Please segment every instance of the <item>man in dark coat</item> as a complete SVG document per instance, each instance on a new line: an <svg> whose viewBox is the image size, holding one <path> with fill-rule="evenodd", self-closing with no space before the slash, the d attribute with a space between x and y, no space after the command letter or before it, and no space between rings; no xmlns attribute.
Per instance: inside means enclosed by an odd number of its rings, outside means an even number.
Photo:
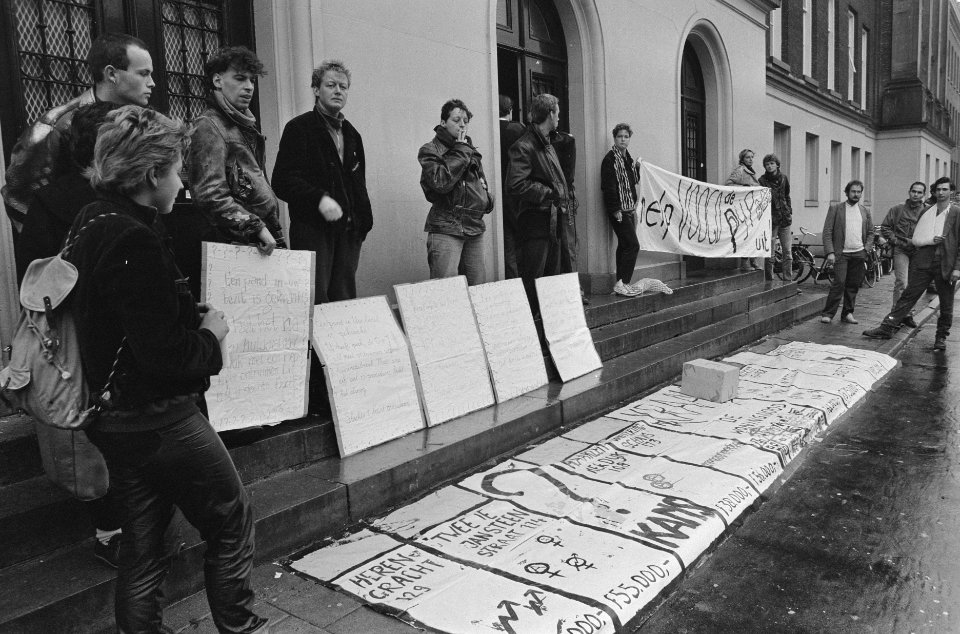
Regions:
<svg viewBox="0 0 960 634"><path fill-rule="evenodd" d="M312 86L315 97L315 109L291 119L284 128L272 177L273 188L278 197L288 203L290 215L290 248L316 251L316 303L356 298L355 278L362 243L373 224L371 207L365 180L366 162L361 136L340 111L346 104L351 79L350 72L341 61L327 60L312 72Z"/></svg>
<svg viewBox="0 0 960 634"><path fill-rule="evenodd" d="M517 225L520 242L519 269L534 315L539 312L534 280L539 277L560 273L561 248L565 245L564 226L568 221L569 191L557 154L550 141L550 135L558 126L560 111L557 97L547 94L534 96L531 106L531 122L526 131L509 150L510 163L507 174L506 195L514 197L517 207Z"/></svg>
<svg viewBox="0 0 960 634"><path fill-rule="evenodd" d="M501 181L501 196L503 211L504 253L505 279L519 278L519 271L517 259L516 214L515 206L511 198L506 195L506 176L509 164L509 149L513 144L525 131L523 124L512 120L513 100L505 95L499 95L501 167L500 175Z"/></svg>

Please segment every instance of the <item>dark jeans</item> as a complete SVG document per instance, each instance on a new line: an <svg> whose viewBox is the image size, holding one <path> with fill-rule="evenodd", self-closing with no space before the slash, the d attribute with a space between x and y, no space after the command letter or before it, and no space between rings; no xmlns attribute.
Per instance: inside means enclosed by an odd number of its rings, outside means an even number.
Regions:
<svg viewBox="0 0 960 634"><path fill-rule="evenodd" d="M825 306L821 314L831 318L835 315L842 298L843 304L841 318L854 312L856 299L860 287L863 281L866 269L866 252L862 250L854 253L843 253L837 254L834 266L834 279L827 297Z"/></svg>
<svg viewBox="0 0 960 634"><path fill-rule="evenodd" d="M525 222L518 223L518 231L521 242L518 257L519 270L533 315L539 314L539 303L536 293L535 278L554 275L564 272L561 267L563 262L571 262L570 245L567 240L567 231L565 226L569 218L567 213L557 213L556 233L552 237L549 228L549 217L545 215L524 218Z"/></svg>
<svg viewBox="0 0 960 634"><path fill-rule="evenodd" d="M900 296L893 311L884 318L883 327L892 329L896 328L911 311L916 303L926 290L932 280L935 285L940 301L939 315L937 325L936 336L946 338L949 334L952 323L955 288L953 284L943 278L940 259L936 255L936 247L922 247L911 257L907 278L907 287Z"/></svg>
<svg viewBox="0 0 960 634"><path fill-rule="evenodd" d="M635 268L636 262L639 252L639 244L636 232L637 220L636 214L623 212L621 222L617 222L615 218L611 218L611 222L618 241L616 251L616 279L630 285Z"/></svg>
<svg viewBox="0 0 960 634"><path fill-rule="evenodd" d="M292 249L316 251L315 304L357 298L355 278L359 262L362 240L353 232L334 225L319 227L309 223L299 222L292 222L290 228L290 244Z"/></svg>
<svg viewBox="0 0 960 634"><path fill-rule="evenodd" d="M164 534L177 505L206 541L204 574L206 591L214 623L220 632L251 632L264 623L252 610L254 596L249 579L252 570L254 549L252 509L238 474L224 445L205 417L197 411L183 419L157 430L120 433L98 431L95 426L88 431L91 440L103 453L109 469L112 490L123 517L119 571L117 579L115 612L118 631L128 634L159 632L161 625L161 586L169 565L164 546Z"/></svg>

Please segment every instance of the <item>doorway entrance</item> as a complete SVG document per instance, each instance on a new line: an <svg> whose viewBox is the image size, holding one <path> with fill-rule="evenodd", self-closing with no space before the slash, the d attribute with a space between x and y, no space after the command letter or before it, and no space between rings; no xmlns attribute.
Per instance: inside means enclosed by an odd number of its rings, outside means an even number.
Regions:
<svg viewBox="0 0 960 634"><path fill-rule="evenodd" d="M681 71L681 125L682 155L681 159L682 175L705 182L707 177L706 164L706 94L702 70L697 54L692 45L688 42L684 47ZM704 257L684 256L687 272L705 269Z"/></svg>

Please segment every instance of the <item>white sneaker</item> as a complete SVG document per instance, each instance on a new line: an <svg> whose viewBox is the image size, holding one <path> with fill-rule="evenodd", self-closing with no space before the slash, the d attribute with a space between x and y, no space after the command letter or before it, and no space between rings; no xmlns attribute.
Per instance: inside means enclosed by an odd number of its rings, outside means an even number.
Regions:
<svg viewBox="0 0 960 634"><path fill-rule="evenodd" d="M615 285L613 291L614 294L626 297L633 297L639 294L639 291L634 289L633 287L625 284L622 281L618 280Z"/></svg>

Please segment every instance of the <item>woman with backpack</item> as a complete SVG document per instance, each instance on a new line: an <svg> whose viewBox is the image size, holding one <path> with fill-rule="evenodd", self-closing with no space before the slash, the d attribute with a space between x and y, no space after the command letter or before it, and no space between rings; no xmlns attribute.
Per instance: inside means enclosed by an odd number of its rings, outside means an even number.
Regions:
<svg viewBox="0 0 960 634"><path fill-rule="evenodd" d="M70 231L75 240L70 255L79 272L72 303L88 386L101 396L103 410L86 432L105 457L115 498L124 518L116 592L117 630L127 632L159 631L162 624L160 588L170 561L164 549L164 534L177 506L206 540L205 583L214 623L220 632L262 632L267 622L252 611L254 596L249 579L253 562L253 516L250 502L225 446L197 406L197 399L222 367L221 342L229 329L221 312L195 301L164 243L159 217L170 212L181 185L179 175L190 132L186 126L150 109L127 105L109 114L99 133L88 177L99 198L81 211Z"/></svg>

